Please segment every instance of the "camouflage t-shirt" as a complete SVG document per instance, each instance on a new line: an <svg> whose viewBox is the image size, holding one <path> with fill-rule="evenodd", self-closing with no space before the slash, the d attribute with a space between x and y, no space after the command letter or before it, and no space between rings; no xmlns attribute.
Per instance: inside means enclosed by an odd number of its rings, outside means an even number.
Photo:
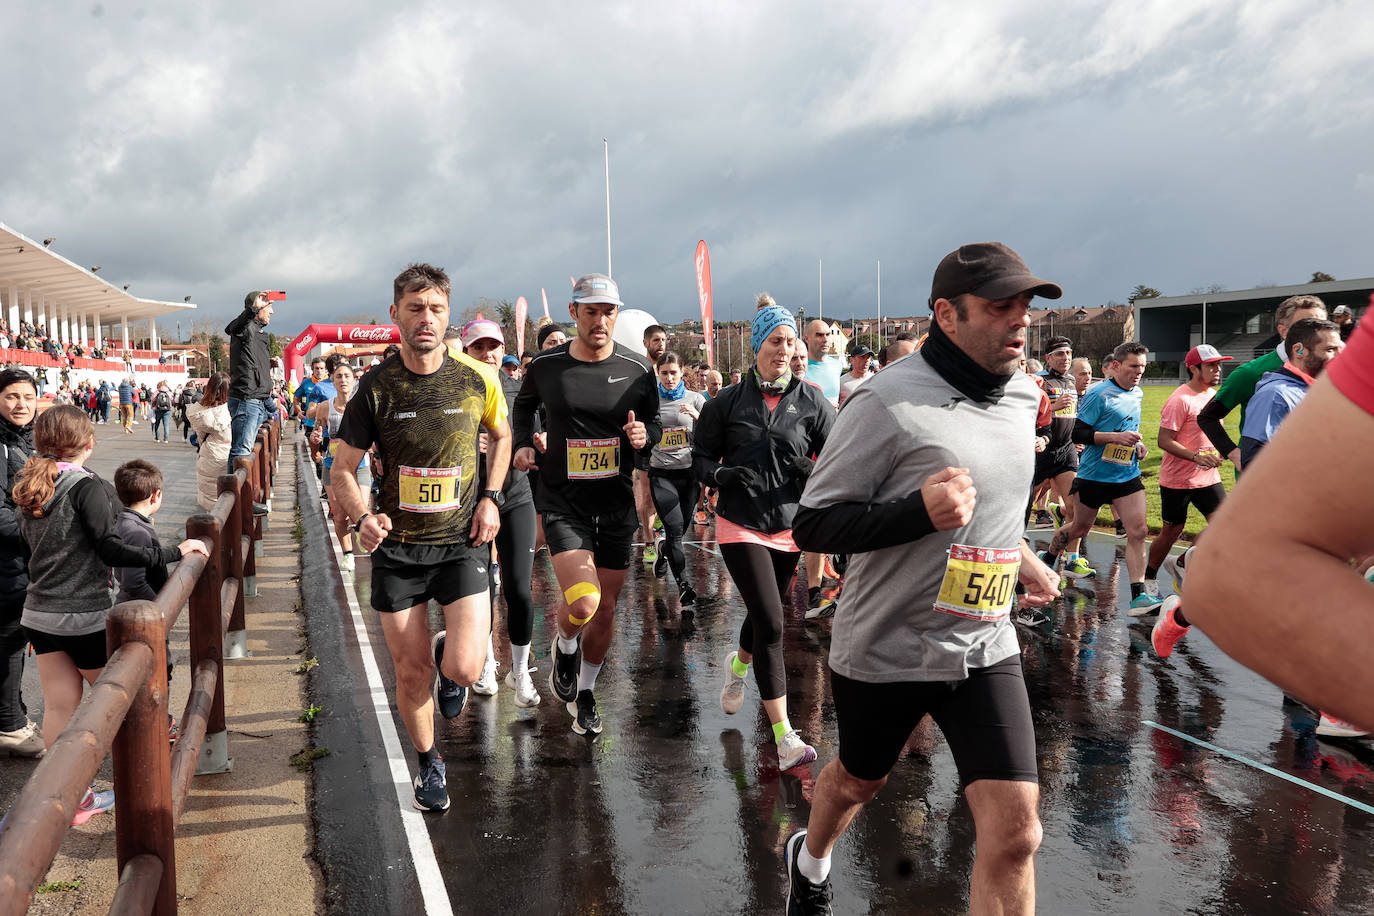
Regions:
<svg viewBox="0 0 1374 916"><path fill-rule="evenodd" d="M496 428L508 415L496 370L465 355L446 350L443 365L431 375L415 375L397 353L366 374L346 407L338 435L341 440L363 451L376 444L382 467L379 511L389 516L393 526L387 540L418 544L446 544L466 541L477 499L476 486L479 466L478 435L481 427Z"/></svg>

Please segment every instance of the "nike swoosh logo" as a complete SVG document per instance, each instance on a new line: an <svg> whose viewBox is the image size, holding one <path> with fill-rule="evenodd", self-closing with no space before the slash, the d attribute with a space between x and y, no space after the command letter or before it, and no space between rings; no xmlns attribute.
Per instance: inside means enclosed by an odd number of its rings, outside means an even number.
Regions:
<svg viewBox="0 0 1374 916"><path fill-rule="evenodd" d="M608 376L608 382L612 384L627 380L630 377L621 377L619 378L611 376Z"/></svg>

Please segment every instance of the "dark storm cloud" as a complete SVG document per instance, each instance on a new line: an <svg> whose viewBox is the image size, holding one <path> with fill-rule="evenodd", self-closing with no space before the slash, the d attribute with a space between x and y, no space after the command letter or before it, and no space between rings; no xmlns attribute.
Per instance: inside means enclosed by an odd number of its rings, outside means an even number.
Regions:
<svg viewBox="0 0 1374 916"><path fill-rule="evenodd" d="M410 259L434 260L454 275L456 307L480 296L529 298L536 315L541 285L560 313L569 275L605 268L601 137L610 138L614 269L628 300L669 321L696 312L692 252L699 237L711 244L719 315L747 312L760 289L815 314L818 259L824 259L826 314L873 313L876 260L882 259L884 312L904 315L923 308L934 263L960 241L1003 238L1065 287L1070 305L1123 300L1137 282L1180 294L1197 285L1301 282L1314 270L1365 277L1374 168L1368 165L1372 28L1355 3L1067 3L1057 6L992 3L724 6L659 11L628 4L595 12L558 5L448 9L438 4L169 5L153 8L29 5L7 17L2 73L12 91L0 219L32 236L58 235L58 249L146 296L177 301L189 293L203 310L224 318L249 288L286 287L292 296L277 318L283 328L385 308L391 277Z"/></svg>

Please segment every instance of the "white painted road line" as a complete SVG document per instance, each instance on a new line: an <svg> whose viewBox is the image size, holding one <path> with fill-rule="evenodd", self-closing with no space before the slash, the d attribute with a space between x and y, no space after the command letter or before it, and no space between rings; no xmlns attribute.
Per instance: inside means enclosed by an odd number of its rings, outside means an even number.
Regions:
<svg viewBox="0 0 1374 916"><path fill-rule="evenodd" d="M406 756L402 746L370 640L350 577L340 572L343 586L368 683L375 717L380 731L395 789L403 828L406 836L427 913L433 916L452 916L453 911L438 865L423 814L413 807L413 785ZM313 474L306 474L314 506L318 506L335 557L337 570L342 570L342 549L335 534L333 524L319 498L318 483Z"/></svg>

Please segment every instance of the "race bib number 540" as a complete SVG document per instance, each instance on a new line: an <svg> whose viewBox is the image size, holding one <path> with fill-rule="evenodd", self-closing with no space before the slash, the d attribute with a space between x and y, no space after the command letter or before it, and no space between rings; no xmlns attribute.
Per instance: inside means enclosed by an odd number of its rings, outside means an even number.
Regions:
<svg viewBox="0 0 1374 916"><path fill-rule="evenodd" d="M1021 555L1019 548L1007 549L981 548L955 544L950 547L946 571L934 607L939 610L965 618L992 622L1006 618L1013 603Z"/></svg>
<svg viewBox="0 0 1374 916"><path fill-rule="evenodd" d="M458 508L461 504L460 494L461 468L419 468L400 466L399 471L399 506L402 510L419 513L434 513Z"/></svg>

